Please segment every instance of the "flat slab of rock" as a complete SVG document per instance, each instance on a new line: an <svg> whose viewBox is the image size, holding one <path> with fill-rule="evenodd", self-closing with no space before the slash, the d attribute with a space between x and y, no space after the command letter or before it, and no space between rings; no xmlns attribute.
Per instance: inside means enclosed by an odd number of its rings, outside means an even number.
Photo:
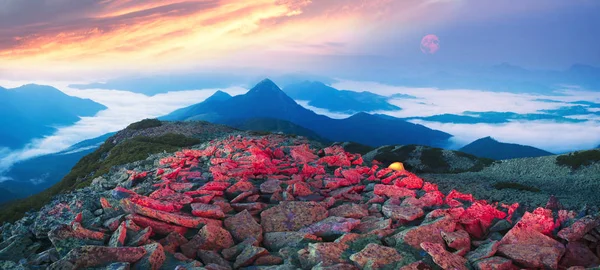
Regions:
<svg viewBox="0 0 600 270"><path fill-rule="evenodd" d="M403 221L411 221L415 220L424 216L424 212L421 207L409 206L389 205L385 205L382 207L382 211L385 216L393 220L398 221L398 220Z"/></svg>
<svg viewBox="0 0 600 270"><path fill-rule="evenodd" d="M376 244L370 243L363 249L361 251L350 256L350 259L363 269L367 265L375 269L376 269L393 264L394 263L400 262L403 258L396 249Z"/></svg>
<svg viewBox="0 0 600 270"><path fill-rule="evenodd" d="M360 219L369 215L368 209L363 205L352 203L347 203L336 207L329 209L329 216L336 216L340 217L349 218Z"/></svg>
<svg viewBox="0 0 600 270"><path fill-rule="evenodd" d="M121 204L122 208L126 211L133 214L139 214L148 217L178 225L189 228L198 228L205 224L209 224L218 226L222 226L222 221L218 220L205 218L197 217L191 215L187 215L167 212L158 210L136 204L127 199L122 199Z"/></svg>
<svg viewBox="0 0 600 270"><path fill-rule="evenodd" d="M192 204L191 205L192 209L192 213L194 216L215 219L220 219L225 217L225 215L223 211L222 212L222 208L217 205L211 204L198 203L194 203Z"/></svg>
<svg viewBox="0 0 600 270"><path fill-rule="evenodd" d="M429 222L424 222L420 225L412 228L407 229L398 233L393 237L398 241L403 242L411 246L416 249L421 249L421 243L428 242L433 243L444 244L444 241L441 235L441 231L448 232L453 232L456 227L456 223L451 216L443 216Z"/></svg>
<svg viewBox="0 0 600 270"><path fill-rule="evenodd" d="M232 217L228 218L224 220L224 225L226 229L230 232L234 239L238 242L242 241L249 237L253 237L262 243L263 237L263 229L261 225L257 223L250 213L246 209Z"/></svg>
<svg viewBox="0 0 600 270"><path fill-rule="evenodd" d="M421 248L427 252L428 254L432 256L434 262L438 265L444 269L468 270L468 263L466 259L461 256L452 253L446 250L442 244L425 242L421 244Z"/></svg>
<svg viewBox="0 0 600 270"><path fill-rule="evenodd" d="M313 224L326 218L328 214L327 209L317 203L312 202L285 201L276 206L263 211L261 214L261 225L263 228L264 232L275 232L296 231L305 226Z"/></svg>
<svg viewBox="0 0 600 270"><path fill-rule="evenodd" d="M547 268L556 269L561 258L565 251L564 245L553 239L534 229L521 228L515 225L502 239L498 248L498 254L510 259L519 264L528 267L542 268L547 267Z"/></svg>
<svg viewBox="0 0 600 270"><path fill-rule="evenodd" d="M355 227L360 224L360 220L349 218L345 218L334 216L332 216L327 218L308 226L303 228L299 230L299 232L312 234L321 237L323 237L339 235L350 232Z"/></svg>
<svg viewBox="0 0 600 270"><path fill-rule="evenodd" d="M163 246L159 243L155 243L147 245L141 247L146 250L146 254L136 263L134 265L132 269L137 269L141 270L146 269L157 270L161 268L166 258L165 253Z"/></svg>
<svg viewBox="0 0 600 270"><path fill-rule="evenodd" d="M303 242L315 242L320 241L320 238L314 235L308 233L296 232L270 232L264 234L264 246L271 251L276 252L283 248L287 246L295 247L299 246Z"/></svg>
<svg viewBox="0 0 600 270"><path fill-rule="evenodd" d="M105 265L117 262L121 262L132 263L136 262L146 255L147 251L141 247L117 247L95 246L84 246L75 248L68 253L64 258L54 263L50 268L53 269L68 269L72 268L74 269L94 267Z"/></svg>
<svg viewBox="0 0 600 270"><path fill-rule="evenodd" d="M600 226L600 218L596 218L591 216L586 216L576 221L570 226L559 231L557 236L571 242L580 240L586 234L594 228Z"/></svg>
<svg viewBox="0 0 600 270"><path fill-rule="evenodd" d="M190 258L195 258L198 250L202 249L205 250L214 250L219 251L232 246L235 244L231 235L228 231L219 226L209 225L205 225L188 243L181 245L181 249L184 255Z"/></svg>

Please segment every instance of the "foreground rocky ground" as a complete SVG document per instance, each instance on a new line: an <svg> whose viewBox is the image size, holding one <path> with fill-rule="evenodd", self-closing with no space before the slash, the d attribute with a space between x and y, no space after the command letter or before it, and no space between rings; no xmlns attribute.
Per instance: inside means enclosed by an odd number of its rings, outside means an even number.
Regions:
<svg viewBox="0 0 600 270"><path fill-rule="evenodd" d="M600 219L596 208L585 208L579 211L564 210L558 201L551 198L545 208L528 209L518 204L490 203L455 190L443 194L438 187L405 170L399 171L379 167L377 161L365 163L360 155L348 153L338 146L320 149L303 139L272 135L263 137L232 136L173 154L154 155L145 161L134 163L96 179L90 187L56 197L52 203L14 223L3 225L0 247L0 269L343 269L579 269L597 267L600 263Z"/></svg>

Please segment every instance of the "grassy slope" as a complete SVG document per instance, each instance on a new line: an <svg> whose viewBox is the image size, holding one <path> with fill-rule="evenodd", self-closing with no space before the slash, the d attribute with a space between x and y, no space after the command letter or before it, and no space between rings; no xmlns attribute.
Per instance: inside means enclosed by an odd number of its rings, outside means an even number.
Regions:
<svg viewBox="0 0 600 270"><path fill-rule="evenodd" d="M133 162L146 159L151 154L159 153L164 151L171 152L177 151L179 148L190 146L201 143L199 139L191 138L177 134L168 134L158 137L137 137L125 141L115 146L110 138L94 152L82 158L62 180L48 189L42 192L27 198L10 202L1 206L2 210L0 214L0 223L7 221L12 222L22 217L25 212L33 209L37 210L49 202L53 196L89 185L93 179L106 173L114 166ZM134 130L157 126L156 122L148 122L139 124L132 125Z"/></svg>

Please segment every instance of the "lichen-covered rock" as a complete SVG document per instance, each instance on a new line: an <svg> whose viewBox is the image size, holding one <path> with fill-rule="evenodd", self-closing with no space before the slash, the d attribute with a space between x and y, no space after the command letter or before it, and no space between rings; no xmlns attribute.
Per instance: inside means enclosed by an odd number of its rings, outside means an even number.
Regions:
<svg viewBox="0 0 600 270"><path fill-rule="evenodd" d="M580 242L569 242L566 246L566 251L560 262L560 266L566 268L574 266L582 266L587 268L591 268L600 266L600 260L597 255L584 244Z"/></svg>
<svg viewBox="0 0 600 270"><path fill-rule="evenodd" d="M521 265L528 267L545 267L553 269L557 269L560 258L564 255L565 249L564 245L553 239L534 229L523 228L515 226L501 239L498 249L498 254L508 258Z"/></svg>
<svg viewBox="0 0 600 270"><path fill-rule="evenodd" d="M198 233L192 240L185 244L181 245L181 250L187 257L191 258L195 258L196 254L199 249L210 250L215 250L219 251L223 249L228 248L234 245L233 239L230 233L226 230L219 226L209 225L205 225Z"/></svg>
<svg viewBox="0 0 600 270"><path fill-rule="evenodd" d="M494 256L497 251L498 247L500 243L499 241L490 241L478 247L473 251L467 253L465 257L470 263L480 260Z"/></svg>
<svg viewBox="0 0 600 270"><path fill-rule="evenodd" d="M363 249L361 251L350 256L350 260L362 268L367 267L373 269L379 269L385 266L395 263L400 262L403 258L397 250L393 248L371 243L369 244Z"/></svg>
<svg viewBox="0 0 600 270"><path fill-rule="evenodd" d="M231 263L224 259L219 253L215 251L203 250L199 250L198 252L198 256L202 262L206 265L213 264L219 265L226 268L227 269L231 269Z"/></svg>
<svg viewBox="0 0 600 270"><path fill-rule="evenodd" d="M480 260L474 263L474 265L475 269L480 270L512 270L517 268L513 265L511 260L502 257L494 256L495 257L491 257Z"/></svg>
<svg viewBox="0 0 600 270"><path fill-rule="evenodd" d="M423 222L421 225L404 230L393 236L395 240L405 243L411 246L416 249L421 249L421 243L427 242L440 244L444 244L444 241L441 235L441 231L448 232L453 232L456 227L456 223L451 216L446 215L429 222Z"/></svg>
<svg viewBox="0 0 600 270"><path fill-rule="evenodd" d="M125 223L126 222L122 222L115 232L112 235L109 241L109 245L107 246L114 247L121 247L125 245L125 241L127 234L127 229Z"/></svg>
<svg viewBox="0 0 600 270"><path fill-rule="evenodd" d="M558 232L558 237L566 240L572 242L580 240L586 234L594 228L600 226L600 218L591 216L588 215L576 221L569 227L565 228Z"/></svg>
<svg viewBox="0 0 600 270"><path fill-rule="evenodd" d="M247 245L242 251L236 258L234 264L234 268L238 269L238 268L251 265L258 257L263 256L268 254L268 252L265 248L252 245Z"/></svg>
<svg viewBox="0 0 600 270"><path fill-rule="evenodd" d="M146 250L142 247L116 247L94 246L83 246L72 249L65 257L51 265L49 269L76 269L94 267L111 264L117 262L123 262L132 263L136 262L146 255Z"/></svg>
<svg viewBox="0 0 600 270"><path fill-rule="evenodd" d="M222 210L222 208L217 205L208 204L200 203L193 203L192 205L191 203L192 210L192 214L199 217L215 219L220 219L225 217L225 215Z"/></svg>
<svg viewBox="0 0 600 270"><path fill-rule="evenodd" d="M159 242L163 247L164 250L173 253L175 253L178 248L182 245L188 243L188 240L182 235L178 232L174 231L169 234L164 238L159 241Z"/></svg>
<svg viewBox="0 0 600 270"><path fill-rule="evenodd" d="M276 206L263 211L260 215L261 217L261 222L264 232L275 232L296 231L303 227L325 219L328 214L327 209L326 209L318 203L310 202L285 201Z"/></svg>
<svg viewBox="0 0 600 270"><path fill-rule="evenodd" d="M33 244L31 238L25 235L15 235L5 240L4 242L0 243L0 261L4 260L8 260L18 262L19 258L29 257L28 256L35 252L35 250L31 251L31 253L27 252L29 246Z"/></svg>
<svg viewBox="0 0 600 270"><path fill-rule="evenodd" d="M153 232L151 227L146 227L146 228L132 235L133 236L129 238L127 245L130 246L138 246L145 245L148 241L150 238Z"/></svg>
<svg viewBox="0 0 600 270"><path fill-rule="evenodd" d="M253 237L262 243L263 237L263 229L261 225L257 223L250 213L246 210L245 210L231 217L224 220L224 225L226 229L230 232L234 239L238 242L242 241L249 237Z"/></svg>
<svg viewBox="0 0 600 270"><path fill-rule="evenodd" d="M382 211L385 216L395 221L411 221L415 220L424 216L424 212L421 208L412 206L387 205L382 206Z"/></svg>
<svg viewBox="0 0 600 270"><path fill-rule="evenodd" d="M309 233L295 232L269 232L264 234L264 241L263 243L266 248L271 251L276 252L283 248L287 246L292 247L303 247L303 243L305 245L320 241L322 240L318 237Z"/></svg>
<svg viewBox="0 0 600 270"><path fill-rule="evenodd" d="M432 257L434 262L438 265L444 269L468 270L468 263L466 259L461 256L452 253L445 250L442 244L425 242L421 244L421 248L425 251Z"/></svg>
<svg viewBox="0 0 600 270"><path fill-rule="evenodd" d="M344 218L335 216L331 216L313 224L303 228L299 230L299 232L312 234L321 237L323 237L339 235L350 232L353 228L360 224L360 220L349 218Z"/></svg>
<svg viewBox="0 0 600 270"><path fill-rule="evenodd" d="M446 232L442 231L441 234L448 247L455 249L457 255L464 256L470 251L471 243L469 235L466 231L462 230L458 230L454 232Z"/></svg>
<svg viewBox="0 0 600 270"><path fill-rule="evenodd" d="M299 259L301 264L303 268L311 268L319 263L323 266L332 266L336 264L345 263L353 263L348 260L343 258L344 252L348 249L348 245L341 243L328 243L314 243L308 244L308 247L298 252Z"/></svg>
<svg viewBox="0 0 600 270"><path fill-rule="evenodd" d="M146 253L138 262L133 265L133 269L137 269L141 270L146 269L157 270L161 268L166 258L165 256L165 252L161 244L156 242L148 245L142 246L146 251Z"/></svg>
<svg viewBox="0 0 600 270"><path fill-rule="evenodd" d="M362 218L368 216L369 213L365 205L362 205L353 203L349 203L347 204L343 204L337 207L335 207L331 209L329 209L329 216L335 216L347 218L361 219Z"/></svg>
<svg viewBox="0 0 600 270"><path fill-rule="evenodd" d="M176 213L172 213L154 209L134 203L128 199L121 200L121 205L124 210L132 214L139 214L147 217L152 218L169 223L172 223L183 227L190 228L198 228L206 224L220 226L223 224L220 220L197 217L191 215L187 215Z"/></svg>

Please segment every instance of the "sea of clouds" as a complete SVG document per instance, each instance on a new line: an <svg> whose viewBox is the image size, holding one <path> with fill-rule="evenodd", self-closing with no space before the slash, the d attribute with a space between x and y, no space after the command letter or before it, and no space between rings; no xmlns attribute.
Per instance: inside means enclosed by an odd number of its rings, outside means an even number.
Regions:
<svg viewBox="0 0 600 270"><path fill-rule="evenodd" d="M0 149L0 172L5 171L17 162L38 156L60 152L81 141L97 137L110 132L121 130L131 123L147 118L163 116L177 109L203 101L219 89L205 89L171 92L150 96L124 91L99 89L83 90L69 88L68 85L75 82L35 82L39 84L51 85L69 95L93 100L109 107L92 117L84 117L74 125L60 128L52 135L42 139L35 140L22 149L10 152L6 149ZM460 114L466 111L484 112L488 111L526 113L535 113L541 110L549 110L570 105L566 102L585 100L600 103L600 92L561 90L549 95L517 94L464 89L444 90L432 88L413 88L385 85L380 83L339 80L333 87L346 90L361 91L365 90L387 96L400 93L417 97L391 99L390 103L402 107L401 111L386 111L376 112L398 117L430 116L445 113ZM459 148L479 138L490 136L502 142L525 144L556 153L595 148L600 142L600 118L596 115L577 115L572 118L589 120L581 123L559 123L552 121L522 121L499 124L457 124L412 120L412 122L453 134L453 148ZM299 104L318 113L338 119L348 117L347 114L335 113L308 105L308 101L298 101ZM232 95L244 94L247 90L238 86L221 90ZM0 81L0 85L7 88L15 87L31 82ZM561 102L545 102L538 99L550 99ZM0 182L7 179L0 176Z"/></svg>

